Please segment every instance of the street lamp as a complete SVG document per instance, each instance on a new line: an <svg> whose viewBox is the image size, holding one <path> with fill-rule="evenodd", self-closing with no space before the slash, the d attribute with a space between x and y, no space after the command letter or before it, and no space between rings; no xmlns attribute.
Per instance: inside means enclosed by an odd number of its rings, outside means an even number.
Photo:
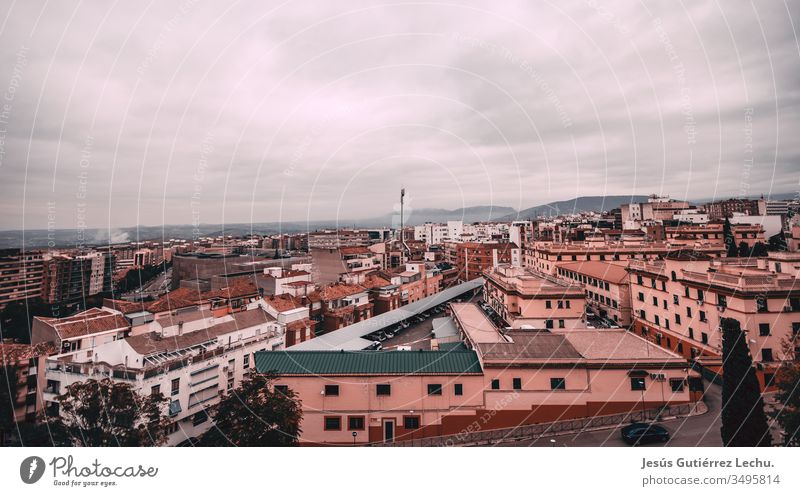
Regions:
<svg viewBox="0 0 800 496"><path fill-rule="evenodd" d="M355 431L352 432L353 442L354 447L356 444L356 439L358 435L359 434Z"/></svg>

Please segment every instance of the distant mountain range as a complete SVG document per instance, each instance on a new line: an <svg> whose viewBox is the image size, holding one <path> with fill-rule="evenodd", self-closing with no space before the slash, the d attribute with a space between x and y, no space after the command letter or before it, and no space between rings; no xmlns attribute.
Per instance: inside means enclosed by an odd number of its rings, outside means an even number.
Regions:
<svg viewBox="0 0 800 496"><path fill-rule="evenodd" d="M87 229L82 232L72 229L58 229L51 231L44 229L14 230L0 231L0 248L21 248L24 240L25 249L52 247L75 247L81 237L84 245L102 245L112 243L122 243L136 240L181 239L191 240L198 230L201 236L231 235L240 236L251 234L266 235L280 233L294 233L317 229L353 227L364 228L392 227L399 225L399 214L388 213L377 217L361 219L297 222L240 223L230 224L202 224L196 228L191 225L144 226L106 229ZM592 211L597 212L608 211L627 203L646 202L649 197L641 195L611 195L607 196L585 196L539 205L518 211L511 207L495 206L476 206L452 210L427 208L413 209L407 213L406 226L419 225L427 222L444 223L450 220L460 220L466 223L493 221L505 221L533 219L540 215L556 215ZM793 199L792 193L770 195L772 200ZM694 204L702 204L712 199L692 200ZM720 195L717 200L728 198Z"/></svg>

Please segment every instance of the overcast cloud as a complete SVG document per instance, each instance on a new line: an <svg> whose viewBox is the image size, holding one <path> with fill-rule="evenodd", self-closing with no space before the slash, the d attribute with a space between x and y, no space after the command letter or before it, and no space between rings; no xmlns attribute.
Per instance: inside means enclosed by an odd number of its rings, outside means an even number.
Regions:
<svg viewBox="0 0 800 496"><path fill-rule="evenodd" d="M404 3L291 1L231 3L186 0L178 2L40 2L3 0L0 15L0 197L4 214L1 228L42 228L51 220L60 228L147 225L201 222L250 222L368 217L392 211L401 185L406 187L413 207L453 208L491 204L521 208L582 195L663 193L682 199L796 192L800 175L800 51L795 31L800 29L800 8L779 1L659 2L546 2Z"/></svg>

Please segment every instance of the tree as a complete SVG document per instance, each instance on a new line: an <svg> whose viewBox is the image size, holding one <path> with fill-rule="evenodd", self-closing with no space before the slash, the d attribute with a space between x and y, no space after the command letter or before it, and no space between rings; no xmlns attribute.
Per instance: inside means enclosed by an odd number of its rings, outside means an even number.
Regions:
<svg viewBox="0 0 800 496"><path fill-rule="evenodd" d="M769 251L788 251L788 246L782 230L780 232L770 237L768 241L768 245Z"/></svg>
<svg viewBox="0 0 800 496"><path fill-rule="evenodd" d="M288 389L275 390L274 383L277 377L273 374L255 374L244 379L240 387L225 395L217 405L211 408L211 414L216 424L202 438L200 444L204 446L243 446L254 447L291 446L296 445L301 432L300 425L302 418L301 402L293 391Z"/></svg>
<svg viewBox="0 0 800 496"><path fill-rule="evenodd" d="M749 246L746 242L742 241L740 243L738 247L738 257L742 258L746 258L750 256L750 252L751 250Z"/></svg>
<svg viewBox="0 0 800 496"><path fill-rule="evenodd" d="M737 320L723 317L720 322L723 335L723 385L722 390L721 435L724 446L744 447L771 446L771 438L759 385L747 346L747 339Z"/></svg>
<svg viewBox="0 0 800 496"><path fill-rule="evenodd" d="M724 240L727 251L727 256L733 258L737 257L738 253L734 238L730 221L727 217L724 222L723 231Z"/></svg>
<svg viewBox="0 0 800 496"><path fill-rule="evenodd" d="M752 257L768 257L768 252L767 245L761 242L756 242L752 248L750 255Z"/></svg>
<svg viewBox="0 0 800 496"><path fill-rule="evenodd" d="M166 400L160 393L153 395L140 395L130 384L104 379L99 381L92 379L83 382L76 382L69 386L66 393L59 397L59 416L45 418L52 435L54 444L58 445L87 447L118 446L130 447L162 445L166 440L166 426L169 420L163 415L166 405Z"/></svg>
<svg viewBox="0 0 800 496"><path fill-rule="evenodd" d="M18 370L15 365L4 365L0 371L0 445L2 445L15 434L17 430L16 426L15 411L17 401L18 389Z"/></svg>
<svg viewBox="0 0 800 496"><path fill-rule="evenodd" d="M786 358L782 363L775 376L774 383L777 389L775 398L781 405L776 416L778 422L781 426L784 433L783 443L787 446L800 446L800 363L797 359L797 351L800 344L800 332L793 335L791 339L784 339L782 347Z"/></svg>

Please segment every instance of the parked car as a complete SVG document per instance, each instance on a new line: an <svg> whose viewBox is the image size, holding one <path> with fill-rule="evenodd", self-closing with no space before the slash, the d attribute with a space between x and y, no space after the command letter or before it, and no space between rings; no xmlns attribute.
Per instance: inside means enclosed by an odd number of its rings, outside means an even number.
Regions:
<svg viewBox="0 0 800 496"><path fill-rule="evenodd" d="M379 332L378 335L378 340L382 342L388 339L388 337L386 333L384 332Z"/></svg>
<svg viewBox="0 0 800 496"><path fill-rule="evenodd" d="M638 445L655 442L665 442L669 440L670 436L669 432L662 426L658 424L642 423L634 423L621 428L621 435L624 441L631 445Z"/></svg>
<svg viewBox="0 0 800 496"><path fill-rule="evenodd" d="M368 350L381 350L382 348L382 343L379 341L373 341L372 344L367 347Z"/></svg>
<svg viewBox="0 0 800 496"><path fill-rule="evenodd" d="M403 329L407 329L411 324L405 320L400 323L400 324Z"/></svg>
<svg viewBox="0 0 800 496"><path fill-rule="evenodd" d="M386 331L385 334L386 338L390 339L394 337L396 335L390 330L388 331Z"/></svg>

